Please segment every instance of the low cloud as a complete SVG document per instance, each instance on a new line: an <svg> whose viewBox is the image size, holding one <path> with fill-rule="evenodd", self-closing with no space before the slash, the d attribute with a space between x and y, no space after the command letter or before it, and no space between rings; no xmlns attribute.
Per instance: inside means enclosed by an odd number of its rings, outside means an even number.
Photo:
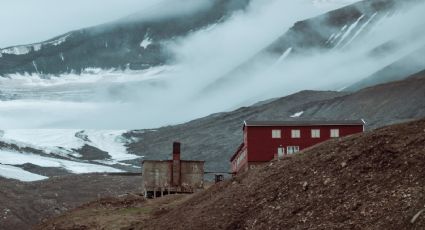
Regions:
<svg viewBox="0 0 425 230"><path fill-rule="evenodd" d="M1 12L0 17L0 27L1 31L0 42L0 48L4 48L10 46L34 43L43 41L70 31L111 21L124 17L141 10L149 8L165 0L77 0L69 1L47 0L1 0L0 3Z"/></svg>
<svg viewBox="0 0 425 230"><path fill-rule="evenodd" d="M279 56L266 56L260 59L247 71L243 71L239 81L219 86L207 93L202 91L234 69L249 60L290 28L295 22L318 15L332 9L317 7L309 1L254 0L246 11L236 13L226 22L206 28L174 41L170 41L166 44L176 54L177 60L172 66L154 68L150 70L116 73L103 73L100 78L91 82L77 83L81 80L75 80L61 85L39 86L39 91L54 92L58 92L61 98L65 94L87 94L85 99L71 99L55 100L47 96L34 101L23 100L0 102L0 126L8 128L58 128L117 128L122 129L151 128L169 124L176 124L216 112L227 111L239 106L252 104L260 100L283 96L305 89L339 89L366 77L389 64L425 46L424 22L420 20L425 12L425 4L420 4L392 15L382 16L371 30L360 35L347 46L341 46L329 51L312 51L306 56L291 57L291 52L287 53L288 57L278 62ZM381 55L376 54L376 48L391 41L393 47Z"/></svg>

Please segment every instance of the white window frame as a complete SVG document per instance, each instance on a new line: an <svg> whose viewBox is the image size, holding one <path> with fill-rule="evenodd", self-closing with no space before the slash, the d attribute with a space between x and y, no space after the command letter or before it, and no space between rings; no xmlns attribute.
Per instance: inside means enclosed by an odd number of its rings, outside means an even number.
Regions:
<svg viewBox="0 0 425 230"><path fill-rule="evenodd" d="M330 132L330 137L332 138L336 138L340 137L339 130L340 129L331 129Z"/></svg>
<svg viewBox="0 0 425 230"><path fill-rule="evenodd" d="M298 129L294 129L292 130L291 131L291 137L294 138L301 138L301 131Z"/></svg>
<svg viewBox="0 0 425 230"><path fill-rule="evenodd" d="M299 146L287 146L287 154L293 154L299 152Z"/></svg>
<svg viewBox="0 0 425 230"><path fill-rule="evenodd" d="M312 129L311 132L311 137L314 138L320 138L320 129Z"/></svg>
<svg viewBox="0 0 425 230"><path fill-rule="evenodd" d="M279 139L277 138L281 138L281 130L275 129L273 130L272 131L272 138Z"/></svg>

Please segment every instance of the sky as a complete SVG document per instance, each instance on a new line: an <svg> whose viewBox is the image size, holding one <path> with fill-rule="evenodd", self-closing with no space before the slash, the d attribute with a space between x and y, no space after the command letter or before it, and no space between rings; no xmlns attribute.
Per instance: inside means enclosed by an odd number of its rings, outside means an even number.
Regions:
<svg viewBox="0 0 425 230"><path fill-rule="evenodd" d="M67 32L73 30L108 22L131 14L144 9L161 1L162 0L0 0L0 48L4 48L9 46L25 44L43 41Z"/></svg>

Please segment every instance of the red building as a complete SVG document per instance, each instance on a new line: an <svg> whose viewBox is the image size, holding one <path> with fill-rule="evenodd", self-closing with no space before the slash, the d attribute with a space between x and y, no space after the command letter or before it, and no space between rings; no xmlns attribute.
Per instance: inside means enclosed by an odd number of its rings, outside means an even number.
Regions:
<svg viewBox="0 0 425 230"><path fill-rule="evenodd" d="M362 120L354 121L343 120L345 121L245 121L243 127L243 142L238 148L230 160L232 165L232 172L235 173L241 172L265 163L277 158L281 158L288 154L292 154L314 145L332 138L336 138L362 132L364 131L364 123Z"/></svg>

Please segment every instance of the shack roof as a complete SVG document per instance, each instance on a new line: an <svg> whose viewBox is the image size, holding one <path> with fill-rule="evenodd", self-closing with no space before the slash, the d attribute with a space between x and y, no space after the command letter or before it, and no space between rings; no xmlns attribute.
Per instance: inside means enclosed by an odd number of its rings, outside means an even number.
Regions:
<svg viewBox="0 0 425 230"><path fill-rule="evenodd" d="M172 160L144 160L143 159L142 164L147 163L171 163L174 161ZM205 161L193 160L179 160L183 163L185 162L192 163L205 163Z"/></svg>

